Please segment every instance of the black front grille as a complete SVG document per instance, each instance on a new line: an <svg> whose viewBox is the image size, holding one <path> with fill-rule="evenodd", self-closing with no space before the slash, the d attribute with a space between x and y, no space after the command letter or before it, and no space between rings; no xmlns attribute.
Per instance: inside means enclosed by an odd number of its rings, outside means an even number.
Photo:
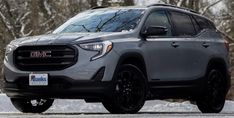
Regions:
<svg viewBox="0 0 234 118"><path fill-rule="evenodd" d="M77 52L76 48L66 45L49 45L47 46L24 46L17 48L14 52L14 63L17 68L21 70L30 71L37 71L56 70L61 70L71 66L77 62L78 53Z"/></svg>

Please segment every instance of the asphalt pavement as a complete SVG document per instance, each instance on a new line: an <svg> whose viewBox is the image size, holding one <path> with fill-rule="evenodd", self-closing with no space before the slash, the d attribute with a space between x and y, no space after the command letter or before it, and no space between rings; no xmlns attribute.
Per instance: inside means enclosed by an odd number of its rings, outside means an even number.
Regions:
<svg viewBox="0 0 234 118"><path fill-rule="evenodd" d="M210 114L206 114L198 113L190 112L192 113L184 112L162 112L141 112L137 114L116 114L98 113L52 113L36 114L32 114L14 113L0 113L0 118L234 118L234 114L232 113L228 113Z"/></svg>

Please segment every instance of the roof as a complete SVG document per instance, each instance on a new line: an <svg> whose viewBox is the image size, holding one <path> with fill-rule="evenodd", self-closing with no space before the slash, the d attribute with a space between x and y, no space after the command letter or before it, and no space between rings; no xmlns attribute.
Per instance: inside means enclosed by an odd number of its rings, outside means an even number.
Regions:
<svg viewBox="0 0 234 118"><path fill-rule="evenodd" d="M183 7L179 7L174 5L166 4L152 4L147 6L148 7L152 7L156 6L165 7L169 7L181 10L183 10L194 13L199 14L197 11L187 8Z"/></svg>

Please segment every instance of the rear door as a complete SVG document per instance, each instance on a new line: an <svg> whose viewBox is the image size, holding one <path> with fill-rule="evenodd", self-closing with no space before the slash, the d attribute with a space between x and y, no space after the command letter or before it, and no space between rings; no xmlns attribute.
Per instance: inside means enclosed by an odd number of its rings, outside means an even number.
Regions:
<svg viewBox="0 0 234 118"><path fill-rule="evenodd" d="M177 73L177 78L174 79L176 79L186 81L194 80L199 78L203 76L204 68L206 65L204 61L207 57L206 51L205 51L209 46L206 42L202 42L202 45L199 39L199 35L197 29L198 26L196 25L194 20L192 16L188 14L182 12L174 11L170 11L170 15L172 20L175 31L175 36L177 41L180 45L180 53L179 51L181 62L180 60L179 69L181 71Z"/></svg>

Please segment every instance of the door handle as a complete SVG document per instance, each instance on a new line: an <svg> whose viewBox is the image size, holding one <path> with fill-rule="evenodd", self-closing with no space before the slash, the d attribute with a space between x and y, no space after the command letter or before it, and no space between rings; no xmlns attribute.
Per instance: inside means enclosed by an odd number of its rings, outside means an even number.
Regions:
<svg viewBox="0 0 234 118"><path fill-rule="evenodd" d="M209 46L209 44L205 42L202 44L203 47L208 48Z"/></svg>
<svg viewBox="0 0 234 118"><path fill-rule="evenodd" d="M175 48L179 47L179 44L175 42L172 42L171 46Z"/></svg>

